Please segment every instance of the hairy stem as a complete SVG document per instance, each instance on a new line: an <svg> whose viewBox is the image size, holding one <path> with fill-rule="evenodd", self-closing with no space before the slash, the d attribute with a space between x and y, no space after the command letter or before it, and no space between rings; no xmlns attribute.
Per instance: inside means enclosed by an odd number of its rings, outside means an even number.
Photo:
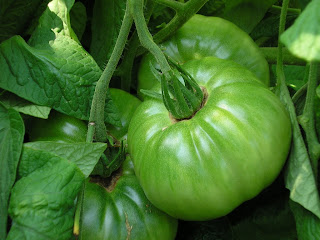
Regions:
<svg viewBox="0 0 320 240"><path fill-rule="evenodd" d="M121 89L122 89L129 92L130 90L132 79L132 69L138 48L140 47L140 43L139 38L136 31L135 31L131 37L127 45L127 51L125 51L123 58L123 60L117 70L117 74L121 77ZM145 15L146 22L148 23L152 14L154 7L154 1L152 0L148 0L145 4L145 8L146 10L144 15Z"/></svg>
<svg viewBox="0 0 320 240"><path fill-rule="evenodd" d="M157 44L163 41L172 34L179 28L187 21L196 13L201 9L201 7L209 0L191 0L185 3L184 3L182 8L178 11L176 11L176 15L175 16L167 25L167 26L154 35L154 40Z"/></svg>
<svg viewBox="0 0 320 240"><path fill-rule="evenodd" d="M307 88L306 102L304 107L303 114L299 117L300 123L305 132L306 136L307 145L309 150L309 154L314 172L316 177L318 170L318 161L320 157L320 144L317 137L316 133L315 124L314 103L316 95L316 88L318 84L317 77L317 71L319 64L311 61L310 65L309 76Z"/></svg>
<svg viewBox="0 0 320 240"><path fill-rule="evenodd" d="M209 0L191 0L185 3L177 2L177 6L179 3L179 7L169 5L168 2L172 2L169 0L165 1L159 0L155 0L159 3L167 6L170 7L176 11L175 15L167 25L153 36L153 39L156 44L161 43L173 34L187 21L196 13L201 9L201 7ZM139 56L145 53L147 49L139 48L137 54ZM181 6L180 8L180 4L182 4Z"/></svg>
<svg viewBox="0 0 320 240"><path fill-rule="evenodd" d="M143 0L129 0L130 3L131 13L133 17L138 35L142 46L148 50L155 58L160 66L162 72L166 78L170 78L170 74L168 74L172 71L170 66L167 61L165 56L159 47L153 40L153 38L151 34L148 29L145 19L143 11Z"/></svg>
<svg viewBox="0 0 320 240"><path fill-rule="evenodd" d="M104 142L107 140L107 136L106 127L104 121L104 111L105 107L106 93L108 89L111 78L116 68L119 61L127 40L133 21L133 20L129 12L128 4L126 10L124 17L116 43L110 58L106 67L97 83L94 94L90 113L89 128L95 128L95 131L89 129L88 133L92 134L93 131L96 135L96 141ZM87 136L87 142L94 137L92 136Z"/></svg>

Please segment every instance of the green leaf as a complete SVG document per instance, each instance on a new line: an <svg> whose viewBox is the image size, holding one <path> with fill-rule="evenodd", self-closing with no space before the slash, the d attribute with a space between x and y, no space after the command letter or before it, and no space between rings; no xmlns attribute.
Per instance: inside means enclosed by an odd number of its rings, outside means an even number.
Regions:
<svg viewBox="0 0 320 240"><path fill-rule="evenodd" d="M78 39L76 35L73 31L71 27L70 20L70 16L69 14L75 0L53 0L49 2L46 9L42 15L39 20L39 24L32 35L28 42L29 46L38 46L47 49L55 45L54 42L49 41L55 41L55 38L63 36L72 38L74 40L78 43Z"/></svg>
<svg viewBox="0 0 320 240"><path fill-rule="evenodd" d="M90 52L100 67L100 68L104 69L108 60L110 57L116 42L118 36L125 11L126 5L126 0L96 0L94 5L92 23L91 30L92 28L92 39L90 47Z"/></svg>
<svg viewBox="0 0 320 240"><path fill-rule="evenodd" d="M11 93L6 91L6 92L0 95L0 101L8 108L16 109L15 110L24 114L40 118L47 119L50 112L51 108L45 106L41 106L34 104Z"/></svg>
<svg viewBox="0 0 320 240"><path fill-rule="evenodd" d="M30 1L20 0L0 0L0 42L1 42L15 35L19 34L23 34L25 29L28 25L34 14L40 4L42 0L34 0Z"/></svg>
<svg viewBox="0 0 320 240"><path fill-rule="evenodd" d="M277 1L275 0L263 0L259 1L253 0L230 0L225 2L225 7L224 18L234 23L239 27L248 33L250 33L254 28L263 18L268 9Z"/></svg>
<svg viewBox="0 0 320 240"><path fill-rule="evenodd" d="M84 32L85 31L87 18L86 9L85 5L81 2L76 2L71 9L70 14L70 19L72 27L72 28L76 34L80 41Z"/></svg>
<svg viewBox="0 0 320 240"><path fill-rule="evenodd" d="M304 208L300 205L291 201L290 206L295 217L298 236L298 240L309 240L320 239L320 219L309 211Z"/></svg>
<svg viewBox="0 0 320 240"><path fill-rule="evenodd" d="M7 230L8 203L11 189L15 181L17 168L24 138L24 133L25 131L23 121L19 113L12 109L8 109L3 106L0 101L0 169L0 239L5 239Z"/></svg>
<svg viewBox="0 0 320 240"><path fill-rule="evenodd" d="M9 208L9 214L12 219L12 226L8 235L8 240L13 239L60 239L58 240L70 239L72 235L73 219L75 211L74 201L80 189L85 178L76 165L68 160L47 152L39 150L33 150L35 155L41 155L42 160L46 161L44 165L17 181L12 191ZM21 159L21 165L25 161L29 162L33 160L31 152L28 158Z"/></svg>
<svg viewBox="0 0 320 240"><path fill-rule="evenodd" d="M308 61L320 61L320 16L319 12L320 0L312 0L301 14L296 20L294 24L282 34L280 38L282 42L286 45L291 53L296 56L300 58L304 59Z"/></svg>
<svg viewBox="0 0 320 240"><path fill-rule="evenodd" d="M36 104L51 107L60 112L82 119L88 120L92 97L94 92L96 82L99 78L102 72L94 60L79 44L76 36L71 29L69 21L69 12L73 2L72 0L53 0L48 5L48 7L40 19L40 23L38 27L34 32L29 41L30 47L20 36L15 36L4 42L0 46L0 87L12 92L21 97ZM106 102L105 115L106 122L120 127L121 123L115 107L112 102L109 95Z"/></svg>
<svg viewBox="0 0 320 240"><path fill-rule="evenodd" d="M42 150L50 153L59 157L67 159L72 162L76 164L83 174L88 177L93 170L103 152L107 149L107 144L101 143L68 143L50 142L41 141L37 142L31 142L24 144L24 149L22 154L21 159L34 159L27 161L22 161L19 167L19 176L22 177L27 175L31 172L43 165L45 162L40 155L33 154L34 150Z"/></svg>
<svg viewBox="0 0 320 240"><path fill-rule="evenodd" d="M292 124L293 139L286 169L286 174L285 178L286 186L290 191L290 199L300 204L318 217L320 217L320 204L319 193L317 187L316 178L313 173L313 171L307 149L300 131L300 127L296 119Z"/></svg>

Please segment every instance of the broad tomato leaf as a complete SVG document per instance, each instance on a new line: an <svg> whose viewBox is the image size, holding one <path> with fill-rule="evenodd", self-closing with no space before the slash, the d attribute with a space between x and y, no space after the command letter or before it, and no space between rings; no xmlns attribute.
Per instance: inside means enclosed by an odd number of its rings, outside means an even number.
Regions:
<svg viewBox="0 0 320 240"><path fill-rule="evenodd" d="M304 141L300 126L297 119L297 115L300 108L295 108L291 98L287 89L281 87L280 92L278 93L281 100L286 107L289 113L291 121L293 137L285 171L285 182L286 188L290 189L290 199L295 202L298 203L318 217L320 217L320 203L319 192L317 186L316 177L313 171L308 151ZM297 103L301 102L300 98Z"/></svg>
<svg viewBox="0 0 320 240"><path fill-rule="evenodd" d="M12 187L15 181L16 177L16 173L23 142L24 136L25 131L23 121L19 113L12 109L8 109L3 106L0 101L0 169L0 239L5 239L6 237L8 212L7 212L10 193Z"/></svg>
<svg viewBox="0 0 320 240"><path fill-rule="evenodd" d="M319 12L320 0L312 0L301 14L297 19L293 25L281 35L281 40L288 48L290 52L298 57L302 58L308 61L320 61L320 16Z"/></svg>
<svg viewBox="0 0 320 240"><path fill-rule="evenodd" d="M106 149L107 145L103 143L70 143L50 142L41 141L37 142L32 142L24 144L24 150L21 159L28 158L26 159L34 158L34 161L22 161L19 167L19 176L23 176L27 175L35 169L39 168L39 166L42 166L45 162L40 155L35 155L32 151L30 156L30 149L35 150L43 150L49 152L58 157L65 158L72 162L76 164L83 174L88 177L94 168L105 149ZM32 166L29 165L32 164Z"/></svg>
<svg viewBox="0 0 320 240"><path fill-rule="evenodd" d="M48 7L40 19L38 27L34 32L29 41L29 46L20 36L15 36L4 42L0 46L0 70L2 74L0 78L0 87L12 92L25 99L37 104L54 108L56 110L81 119L88 119L96 81L100 78L101 70L93 59L79 44L76 36L70 26L69 11L74 1L68 0L62 1L54 0L48 4ZM116 110L108 94L106 102L105 115L106 122L118 126L121 124Z"/></svg>
<svg viewBox="0 0 320 240"><path fill-rule="evenodd" d="M315 179L307 150L302 136L300 130L298 123L297 122L292 124L293 132L293 140L290 153L286 171L286 186L290 191L290 199L300 204L307 209L320 218L320 204L319 193L317 189L316 179Z"/></svg>
<svg viewBox="0 0 320 240"><path fill-rule="evenodd" d="M105 67L107 62L110 57L116 42L118 36L125 11L126 5L126 0L96 0L94 5L92 23L91 27L92 31L92 39L90 49L90 53L94 58L102 70Z"/></svg>
<svg viewBox="0 0 320 240"><path fill-rule="evenodd" d="M296 225L297 229L298 239L305 240L309 240L320 239L320 219L309 211L304 208L300 205L292 201L290 201L290 206L294 215L296 221Z"/></svg>
<svg viewBox="0 0 320 240"><path fill-rule="evenodd" d="M50 112L51 108L44 106L40 106L21 98L14 94L10 92L6 92L0 95L0 101L8 108L12 108L19 112L28 115L40 118L47 119Z"/></svg>
<svg viewBox="0 0 320 240"><path fill-rule="evenodd" d="M59 157L51 153L40 150L29 149L36 155L41 155L41 159L46 162L44 164L16 182L15 186L12 190L9 209L9 214L12 219L12 226L8 235L8 240L13 239L70 239L72 235L73 219L75 211L74 201L81 187L85 177L76 165L64 158ZM31 164L34 159L31 152L28 158L21 158L21 165L26 161Z"/></svg>

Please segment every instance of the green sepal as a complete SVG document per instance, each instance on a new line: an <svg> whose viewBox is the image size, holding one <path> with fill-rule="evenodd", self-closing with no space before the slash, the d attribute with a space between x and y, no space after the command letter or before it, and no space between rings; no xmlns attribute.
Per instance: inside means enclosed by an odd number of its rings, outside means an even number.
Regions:
<svg viewBox="0 0 320 240"><path fill-rule="evenodd" d="M195 112L199 110L204 97L202 90L190 74L169 58L168 57L168 61L172 67L174 67L179 73L173 72L173 71L169 73L171 79L166 79L165 75L161 75L161 85L163 101L166 107L173 117L179 120L183 119L187 119L191 117ZM183 82L178 79L182 78Z"/></svg>

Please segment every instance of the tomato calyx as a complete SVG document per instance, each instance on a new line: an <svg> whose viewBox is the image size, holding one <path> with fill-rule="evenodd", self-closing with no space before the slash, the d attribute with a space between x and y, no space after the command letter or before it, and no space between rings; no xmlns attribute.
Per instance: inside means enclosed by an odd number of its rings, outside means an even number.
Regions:
<svg viewBox="0 0 320 240"><path fill-rule="evenodd" d="M90 177L90 182L97 184L104 188L106 191L111 192L114 190L118 181L121 177L123 175L123 171L122 168L119 168L111 174L110 177L106 178L98 175L94 175Z"/></svg>
<svg viewBox="0 0 320 240"><path fill-rule="evenodd" d="M201 89L203 93L203 99L200 106L191 116L187 118L179 119L175 118L171 113L172 112L169 112L169 116L172 122L172 123L176 123L181 121L188 120L192 119L205 105L207 103L208 95L207 89L203 86L200 86Z"/></svg>
<svg viewBox="0 0 320 240"><path fill-rule="evenodd" d="M168 57L169 64L177 70L177 72L173 71L169 72L169 79L164 75L161 76L161 86L162 96L164 104L173 117L178 120L187 119L191 118L201 107L204 99L204 94L202 89L190 74L169 58ZM182 81L178 80L182 78Z"/></svg>
<svg viewBox="0 0 320 240"><path fill-rule="evenodd" d="M112 174L118 170L126 158L126 154L125 145L123 141L122 142L121 140L120 145L115 145L115 144L108 147L101 157L94 169L92 173L92 175L96 175L105 178L112 176Z"/></svg>

